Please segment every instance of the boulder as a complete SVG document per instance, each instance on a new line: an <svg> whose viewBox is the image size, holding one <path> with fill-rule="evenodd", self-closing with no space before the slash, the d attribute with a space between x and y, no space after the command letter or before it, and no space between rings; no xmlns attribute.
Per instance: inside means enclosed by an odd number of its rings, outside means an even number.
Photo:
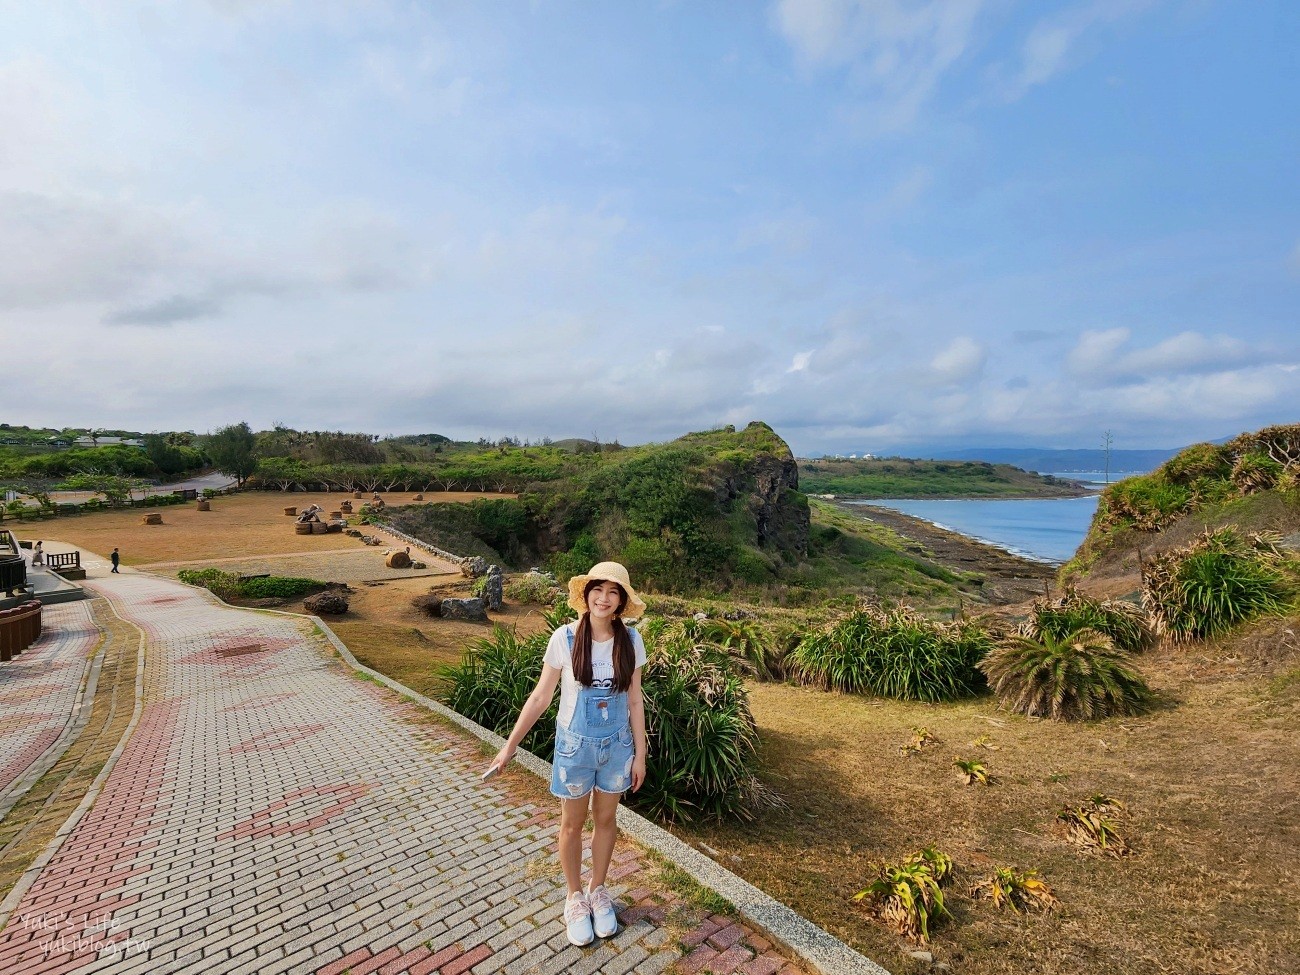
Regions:
<svg viewBox="0 0 1300 975"><path fill-rule="evenodd" d="M501 567L492 564L488 569L483 581L482 598L487 609L493 611L500 611L503 604L503 590L504 582Z"/></svg>
<svg viewBox="0 0 1300 975"><path fill-rule="evenodd" d="M488 569L488 564L485 559L479 556L473 556L462 560L460 567L463 575L469 578L477 578L485 574Z"/></svg>
<svg viewBox="0 0 1300 975"><path fill-rule="evenodd" d="M318 615L324 614L329 615L338 615L346 613L349 607L347 598L340 593L333 591L327 591L307 597L304 601L304 607L311 613Z"/></svg>
<svg viewBox="0 0 1300 975"><path fill-rule="evenodd" d="M285 516L297 516L297 506L286 506L283 510Z"/></svg>
<svg viewBox="0 0 1300 975"><path fill-rule="evenodd" d="M211 506L209 501L205 500L201 500L197 502L197 510L202 511L207 511L211 510Z"/></svg>
<svg viewBox="0 0 1300 975"><path fill-rule="evenodd" d="M450 598L442 601L440 607L440 614L442 618L486 622L488 618L484 602L481 598L458 599Z"/></svg>
<svg viewBox="0 0 1300 975"><path fill-rule="evenodd" d="M389 553L385 559L385 565L389 568L400 569L409 568L411 565L411 560L408 554L404 551L398 550Z"/></svg>
<svg viewBox="0 0 1300 975"><path fill-rule="evenodd" d="M413 497L413 501L424 501L425 499L424 495L421 492Z"/></svg>
<svg viewBox="0 0 1300 975"><path fill-rule="evenodd" d="M428 568L427 564L421 561L417 560L412 560L411 564L411 568L417 570L423 570Z"/></svg>
<svg viewBox="0 0 1300 975"><path fill-rule="evenodd" d="M142 523L148 525L159 525L163 524L162 514L156 513L150 513L142 516Z"/></svg>

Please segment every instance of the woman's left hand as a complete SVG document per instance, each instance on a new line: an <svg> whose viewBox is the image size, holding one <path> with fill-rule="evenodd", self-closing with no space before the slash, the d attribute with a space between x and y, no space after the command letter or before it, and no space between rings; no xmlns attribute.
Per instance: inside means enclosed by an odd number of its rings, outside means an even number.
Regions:
<svg viewBox="0 0 1300 975"><path fill-rule="evenodd" d="M646 775L646 763L644 755L637 755L634 759L632 770L632 791L637 793L644 782Z"/></svg>

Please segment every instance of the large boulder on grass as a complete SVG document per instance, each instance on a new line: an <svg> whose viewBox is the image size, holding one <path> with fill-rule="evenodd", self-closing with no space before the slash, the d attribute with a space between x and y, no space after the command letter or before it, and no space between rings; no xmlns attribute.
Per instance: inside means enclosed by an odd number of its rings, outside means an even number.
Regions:
<svg viewBox="0 0 1300 975"><path fill-rule="evenodd" d="M443 600L440 606L440 614L443 619L453 619L480 622L486 622L488 618L484 601L480 598L469 598L465 599L449 598Z"/></svg>
<svg viewBox="0 0 1300 975"><path fill-rule="evenodd" d="M327 591L307 597L304 601L304 607L311 613L317 615L340 615L348 612L349 604L347 598L339 592Z"/></svg>

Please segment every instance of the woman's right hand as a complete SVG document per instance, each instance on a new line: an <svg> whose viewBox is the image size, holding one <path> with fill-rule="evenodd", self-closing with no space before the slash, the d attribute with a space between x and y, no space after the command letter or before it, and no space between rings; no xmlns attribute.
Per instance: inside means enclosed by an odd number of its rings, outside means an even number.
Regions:
<svg viewBox="0 0 1300 975"><path fill-rule="evenodd" d="M489 768L495 768L501 771L512 760L517 750L514 746L508 744L499 751L490 764Z"/></svg>

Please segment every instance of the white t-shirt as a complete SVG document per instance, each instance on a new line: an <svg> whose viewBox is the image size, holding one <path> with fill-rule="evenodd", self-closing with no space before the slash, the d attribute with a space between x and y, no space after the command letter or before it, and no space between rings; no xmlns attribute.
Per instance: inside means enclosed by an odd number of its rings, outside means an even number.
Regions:
<svg viewBox="0 0 1300 975"><path fill-rule="evenodd" d="M572 671L572 653L565 630L569 628L567 624L554 631L549 640L545 655L545 664L562 671L561 692L558 720L560 726L568 728L575 710L580 685ZM592 641L592 687L613 687L614 681L613 650L614 642L612 638L608 641ZM641 636L636 629L629 627L635 656L635 667L640 668L646 664L646 650Z"/></svg>

